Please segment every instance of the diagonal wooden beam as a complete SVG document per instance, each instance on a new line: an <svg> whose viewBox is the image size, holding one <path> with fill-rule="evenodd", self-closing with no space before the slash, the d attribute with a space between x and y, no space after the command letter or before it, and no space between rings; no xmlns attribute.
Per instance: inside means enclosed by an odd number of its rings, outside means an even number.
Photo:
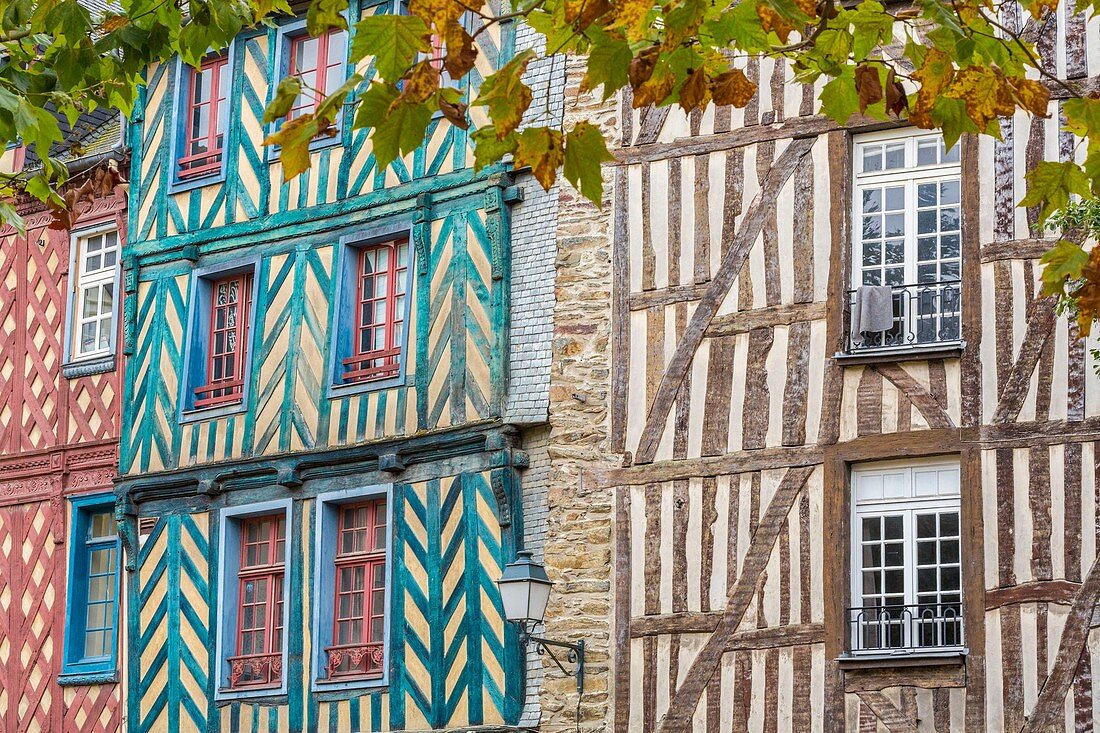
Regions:
<svg viewBox="0 0 1100 733"><path fill-rule="evenodd" d="M1026 331L1016 359L1004 385L1000 385L1000 399L991 421L994 424L1013 422L1019 414L1028 390L1032 376L1044 348L1051 335L1055 321L1054 304L1052 297L1034 299L1029 305Z"/></svg>
<svg viewBox="0 0 1100 733"><path fill-rule="evenodd" d="M855 693L867 705L878 719L893 733L918 733L918 729L913 719L906 715L894 705L886 695L880 691L863 691Z"/></svg>
<svg viewBox="0 0 1100 733"><path fill-rule="evenodd" d="M899 390L905 394L926 420L930 428L952 428L956 427L950 417L937 400L908 372L898 364L875 364L871 368L893 384Z"/></svg>
<svg viewBox="0 0 1100 733"><path fill-rule="evenodd" d="M769 560L774 546L788 514L803 486L813 471L813 467L789 468L776 490L753 535L742 565L742 569L729 594L726 606L714 630L692 663L681 684L675 691L659 729L660 733L686 733L691 730L694 712L708 683L720 666L723 655L730 646L747 609L755 594L760 577Z"/></svg>
<svg viewBox="0 0 1100 733"><path fill-rule="evenodd" d="M655 395L640 438L635 457L635 463L650 463L654 458L666 425L666 420L707 328L718 311L760 234L765 219L774 209L776 197L804 156L808 154L817 138L805 138L792 141L773 165L761 188L744 217L708 288L700 300L668 365Z"/></svg>
<svg viewBox="0 0 1100 733"><path fill-rule="evenodd" d="M650 105L642 109L640 116L638 133L633 143L635 146L650 144L656 142L662 130L671 109L669 105L658 107Z"/></svg>
<svg viewBox="0 0 1100 733"><path fill-rule="evenodd" d="M1053 729L1058 718L1064 714L1064 702L1078 665L1078 661L1088 639L1094 611L1100 598L1100 560L1094 562L1089 574L1078 589L1062 632L1057 654L1050 672L1042 686L1034 707L1020 733L1036 733Z"/></svg>

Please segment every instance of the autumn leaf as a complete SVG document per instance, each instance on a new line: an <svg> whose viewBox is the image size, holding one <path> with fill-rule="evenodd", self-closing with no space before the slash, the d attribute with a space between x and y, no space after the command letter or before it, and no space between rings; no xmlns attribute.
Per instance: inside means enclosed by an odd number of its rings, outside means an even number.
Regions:
<svg viewBox="0 0 1100 733"><path fill-rule="evenodd" d="M630 46L624 40L614 37L594 27L589 29L588 35L592 43L586 62L586 74L581 83L582 90L590 91L602 85L602 99L605 100L628 83L628 70L633 58Z"/></svg>
<svg viewBox="0 0 1100 733"><path fill-rule="evenodd" d="M444 39L446 46L446 54L443 62L445 68L452 79L460 79L474 67L478 54L473 38L459 22L451 21L444 29Z"/></svg>
<svg viewBox="0 0 1100 733"><path fill-rule="evenodd" d="M1066 126L1071 132L1084 137L1095 135L1100 135L1100 99L1083 98L1065 100L1062 104L1062 111L1066 118Z"/></svg>
<svg viewBox="0 0 1100 733"><path fill-rule="evenodd" d="M409 0L408 9L410 14L420 17L426 24L433 25L438 29L444 29L448 23L459 19L464 11L464 7L461 3L454 0Z"/></svg>
<svg viewBox="0 0 1100 733"><path fill-rule="evenodd" d="M903 84L897 78L894 69L890 68L887 74L887 81L885 89L885 103L886 111L900 118L903 112L908 109L908 96Z"/></svg>
<svg viewBox="0 0 1100 733"><path fill-rule="evenodd" d="M649 14L653 7L652 0L615 0L612 9L608 14L610 21L608 28L621 29L628 41L635 42L643 40L647 35Z"/></svg>
<svg viewBox="0 0 1100 733"><path fill-rule="evenodd" d="M853 67L847 65L843 72L826 84L822 89L821 96L822 105L821 112L840 124L846 124L849 118L859 110L859 97L855 85Z"/></svg>
<svg viewBox="0 0 1100 733"><path fill-rule="evenodd" d="M425 101L435 93L439 87L441 74L430 61L426 60L417 64L404 83L400 94L391 105L391 110L401 104L415 104Z"/></svg>
<svg viewBox="0 0 1100 733"><path fill-rule="evenodd" d="M756 12L760 20L763 30L767 32L774 32L779 38L781 42L787 43L790 32L795 28L785 18L768 5L759 2L756 7Z"/></svg>
<svg viewBox="0 0 1100 733"><path fill-rule="evenodd" d="M263 144L280 146L279 158L283 166L283 180L287 182L310 167L310 144L320 131L318 120L311 114L304 114L286 122L275 132L267 136Z"/></svg>
<svg viewBox="0 0 1100 733"><path fill-rule="evenodd" d="M392 104L385 115L375 127L372 139L374 153L379 171L386 168L401 155L408 155L423 144L426 131L432 117L432 110L426 102Z"/></svg>
<svg viewBox="0 0 1100 733"><path fill-rule="evenodd" d="M517 168L530 167L537 181L548 191L555 181L558 167L562 164L564 154L561 131L547 127L532 127L519 132L515 154L515 164Z"/></svg>
<svg viewBox="0 0 1100 733"><path fill-rule="evenodd" d="M628 69L628 80L632 88L636 90L649 80L653 74L661 51L660 46L650 46L638 52L630 63Z"/></svg>
<svg viewBox="0 0 1100 733"><path fill-rule="evenodd" d="M679 94L679 105L686 112L690 112L695 109L704 107L710 100L711 93L709 88L707 74L703 68L698 68L689 73L681 86Z"/></svg>
<svg viewBox="0 0 1100 733"><path fill-rule="evenodd" d="M1008 82L1014 91L1014 97L1022 108L1039 117L1048 117L1048 106L1050 98L1050 91L1045 85L1038 81L1025 78L1009 78Z"/></svg>
<svg viewBox="0 0 1100 733"><path fill-rule="evenodd" d="M866 112L867 107L883 100L884 95L878 68L868 64L861 64L855 67L854 77L858 98L858 107L861 114Z"/></svg>
<svg viewBox="0 0 1100 733"><path fill-rule="evenodd" d="M634 89L633 105L635 109L651 105L659 105L665 101L672 92L676 82L674 75L667 68L663 68L642 85Z"/></svg>
<svg viewBox="0 0 1100 733"><path fill-rule="evenodd" d="M564 7L566 21L575 27L586 28L593 24L600 17L612 10L613 6L609 0L565 0Z"/></svg>
<svg viewBox="0 0 1100 733"><path fill-rule="evenodd" d="M1087 261L1082 268L1082 281L1072 295L1077 309L1078 324L1080 332L1083 337L1088 337L1091 332L1091 325L1100 315L1100 246L1094 246L1089 253Z"/></svg>
<svg viewBox="0 0 1100 733"><path fill-rule="evenodd" d="M977 66L968 66L957 73L953 81L944 93L945 97L965 102L967 115L979 129L985 129L991 121L999 117L1012 115L1016 110L1011 88L1002 74L996 70Z"/></svg>
<svg viewBox="0 0 1100 733"><path fill-rule="evenodd" d="M565 138L564 162L563 173L566 179L588 199L599 206L602 201L603 185L601 163L614 160L599 129L588 121L579 121Z"/></svg>
<svg viewBox="0 0 1100 733"><path fill-rule="evenodd" d="M368 56L373 56L375 69L384 81L394 82L404 76L419 54L430 50L427 41L428 29L423 20L416 16L387 14L367 15L356 23L350 56L353 64Z"/></svg>
<svg viewBox="0 0 1100 733"><path fill-rule="evenodd" d="M757 90L757 85L746 77L742 69L732 69L715 77L712 81L711 91L715 103L719 105L732 105L739 108L743 108L751 101Z"/></svg>
<svg viewBox="0 0 1100 733"><path fill-rule="evenodd" d="M444 117L453 125L464 130L468 129L470 125L466 116L467 110L467 105L461 101L461 94L454 88L441 88L437 93L437 104Z"/></svg>
<svg viewBox="0 0 1100 733"><path fill-rule="evenodd" d="M296 100L302 91L301 80L296 76L286 76L279 83L274 97L265 110L262 120L263 124L269 124L286 116L292 109Z"/></svg>
<svg viewBox="0 0 1100 733"><path fill-rule="evenodd" d="M532 100L532 93L529 87L520 80L534 54L533 51L527 50L518 54L506 64L483 81L478 98L473 102L473 106L487 106L498 135L502 137L516 129L519 125Z"/></svg>
<svg viewBox="0 0 1100 733"><path fill-rule="evenodd" d="M320 36L331 28L349 29L343 13L348 10L348 0L311 0L306 17L306 25L308 33L313 36Z"/></svg>

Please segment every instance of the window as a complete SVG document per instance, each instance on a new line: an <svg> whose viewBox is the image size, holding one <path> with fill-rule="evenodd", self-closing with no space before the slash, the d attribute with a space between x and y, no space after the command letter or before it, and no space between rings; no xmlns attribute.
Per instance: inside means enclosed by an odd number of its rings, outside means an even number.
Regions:
<svg viewBox="0 0 1100 733"><path fill-rule="evenodd" d="M73 329L71 347L71 360L79 360L112 354L115 329L115 298L119 251L119 238L117 230L111 229L75 236L76 276L74 282Z"/></svg>
<svg viewBox="0 0 1100 733"><path fill-rule="evenodd" d="M285 634L289 612L286 584L293 532L287 533L291 523L291 500L284 499L220 509L220 556L217 644L216 699L235 699L285 692L287 653Z"/></svg>
<svg viewBox="0 0 1100 733"><path fill-rule="evenodd" d="M343 360L345 382L376 380L395 376L399 372L405 313L409 245L406 239L361 248L357 252L357 318L355 324L355 345L353 354Z"/></svg>
<svg viewBox="0 0 1100 733"><path fill-rule="evenodd" d="M335 561L334 616L333 645L325 649L328 659L326 671L328 679L353 677L378 678L382 676L384 655L386 567L386 500L373 500L365 503L340 506Z"/></svg>
<svg viewBox="0 0 1100 733"><path fill-rule="evenodd" d="M213 281L209 327L207 383L195 389L194 407L198 408L240 401L243 394L243 378L248 329L248 317L250 309L252 280L251 273L242 273Z"/></svg>
<svg viewBox="0 0 1100 733"><path fill-rule="evenodd" d="M235 688L276 686L281 682L282 664L286 524L284 514L276 514L242 520L240 563L239 567L238 618L236 655L229 657L230 668L229 685Z"/></svg>
<svg viewBox="0 0 1100 733"><path fill-rule="evenodd" d="M852 468L853 607L849 610L853 652L888 652L960 648L963 644L961 575L959 468L957 462L932 461L915 464L868 464Z"/></svg>
<svg viewBox="0 0 1100 733"><path fill-rule="evenodd" d="M946 151L941 135L894 131L857 137L855 144L854 217L855 227L852 308L859 308L856 296L862 286L889 286L893 307L893 326L885 331L860 331L852 333L852 348L900 346L959 340L960 336L960 311L961 235L959 146ZM853 332L860 328L853 322Z"/></svg>
<svg viewBox="0 0 1100 733"><path fill-rule="evenodd" d="M391 484L325 493L317 497L316 549L314 587L314 689L346 689L386 685L389 596L389 493Z"/></svg>
<svg viewBox="0 0 1100 733"><path fill-rule="evenodd" d="M72 499L72 525L64 664L62 681L89 681L88 675L114 675L117 641L119 574L119 540L113 512L115 503L112 495Z"/></svg>
<svg viewBox="0 0 1100 733"><path fill-rule="evenodd" d="M220 414L244 409L248 393L250 345L255 306L253 297L254 273L259 259L253 259L244 264L239 263L198 269L193 273L187 353L185 357L181 417L182 421L207 417L214 411Z"/></svg>
<svg viewBox="0 0 1100 733"><path fill-rule="evenodd" d="M296 99L286 119L292 119L303 114L314 112L321 101L341 86L345 80L345 61L347 45L347 33L339 29L332 29L316 37L301 32L288 36L288 74L300 77L304 91Z"/></svg>
<svg viewBox="0 0 1100 733"><path fill-rule="evenodd" d="M220 171L228 115L228 104L227 97L230 86L228 56L217 56L206 59L197 69L185 69L187 80L184 86L186 105L183 123L185 128L181 153L178 162L178 175L180 179L198 177Z"/></svg>

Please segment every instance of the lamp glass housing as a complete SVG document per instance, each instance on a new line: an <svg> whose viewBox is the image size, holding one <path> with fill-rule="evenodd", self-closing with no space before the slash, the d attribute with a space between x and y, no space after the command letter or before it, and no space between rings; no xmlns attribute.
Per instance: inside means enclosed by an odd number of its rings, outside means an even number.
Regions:
<svg viewBox="0 0 1100 733"><path fill-rule="evenodd" d="M543 621L552 585L548 578L542 565L533 560L529 551L520 551L516 561L506 565L502 577L497 582L506 619L510 621L529 621L537 623Z"/></svg>

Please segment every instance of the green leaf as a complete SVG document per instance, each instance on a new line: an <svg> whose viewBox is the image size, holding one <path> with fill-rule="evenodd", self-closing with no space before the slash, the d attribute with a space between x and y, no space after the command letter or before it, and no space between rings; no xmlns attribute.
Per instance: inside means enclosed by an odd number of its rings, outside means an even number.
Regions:
<svg viewBox="0 0 1100 733"><path fill-rule="evenodd" d="M577 123L566 137L565 144L563 173L566 179L587 198L598 206L602 205L603 184L601 163L615 160L608 150L603 136L597 127L585 120Z"/></svg>
<svg viewBox="0 0 1100 733"><path fill-rule="evenodd" d="M311 114L305 114L288 121L263 141L265 145L280 145L279 158L283 165L283 180L287 182L310 167L310 144L320 131L318 120Z"/></svg>
<svg viewBox="0 0 1100 733"><path fill-rule="evenodd" d="M529 87L521 81L521 77L535 54L530 50L525 50L517 55L502 67L490 75L483 81L478 98L473 102L473 106L487 106L498 135L506 135L517 128L532 99L532 93Z"/></svg>
<svg viewBox="0 0 1100 733"><path fill-rule="evenodd" d="M1044 266L1042 273L1043 291L1044 296L1063 294L1066 279L1077 280L1082 276L1082 270L1088 261L1088 254L1080 245L1063 239L1057 242L1052 248L1042 255L1040 261Z"/></svg>
<svg viewBox="0 0 1100 733"><path fill-rule="evenodd" d="M425 132L432 117L432 107L424 101L419 103L400 103L392 106L375 127L372 138L373 150L377 163L377 169L382 170L389 166L399 155L406 155L416 150L424 141Z"/></svg>
<svg viewBox="0 0 1100 733"><path fill-rule="evenodd" d="M430 51L426 40L428 29L421 18L411 15L382 14L366 16L356 23L351 49L351 60L353 64L368 56L373 56L375 68L384 81L394 82L403 77L416 60L419 53Z"/></svg>
<svg viewBox="0 0 1100 733"><path fill-rule="evenodd" d="M510 134L500 137L494 127L490 125L477 130L469 136L474 144L474 171L478 172L487 166L500 161L507 154L514 154L517 147L517 141L515 133Z"/></svg>
<svg viewBox="0 0 1100 733"><path fill-rule="evenodd" d="M883 5L873 0L863 0L856 5L855 10L845 11L842 15L842 20L850 24L853 29L852 36L852 50L855 60L862 61L878 46L888 42L892 39L893 17L885 12Z"/></svg>
<svg viewBox="0 0 1100 733"><path fill-rule="evenodd" d="M628 69L633 56L629 45L624 40L613 37L594 26L589 31L588 36L592 42L587 61L587 71L584 81L584 88L591 90L602 85L602 99L606 100L628 83Z"/></svg>
<svg viewBox="0 0 1100 733"><path fill-rule="evenodd" d="M831 118L839 124L846 124L849 118L859 110L859 97L855 84L853 67L847 65L841 73L825 85L821 90L822 113Z"/></svg>
<svg viewBox="0 0 1100 733"><path fill-rule="evenodd" d="M348 0L311 0L306 18L307 31L313 36L320 36L331 28L339 28L347 31L348 25L342 13L348 9Z"/></svg>
<svg viewBox="0 0 1100 733"><path fill-rule="evenodd" d="M375 128L383 121L390 107L400 94L394 86L381 83L374 81L361 97L354 122L353 128Z"/></svg>
<svg viewBox="0 0 1100 733"><path fill-rule="evenodd" d="M1071 132L1084 137L1100 135L1100 100L1088 98L1075 98L1063 101L1062 108L1066 118L1066 126Z"/></svg>
<svg viewBox="0 0 1100 733"><path fill-rule="evenodd" d="M317 107L316 115L321 121L329 123L334 121L349 94L364 80L360 74L352 74L344 83L325 98Z"/></svg>
<svg viewBox="0 0 1100 733"><path fill-rule="evenodd" d="M284 117L290 112L302 91L302 83L298 76L286 76L279 83L274 97L265 110L262 121L266 125Z"/></svg>
<svg viewBox="0 0 1100 733"><path fill-rule="evenodd" d="M22 236L26 236L26 227L24 219L18 213L12 203L4 200L0 200L0 222L11 226Z"/></svg>
<svg viewBox="0 0 1100 733"><path fill-rule="evenodd" d="M712 38L715 46L719 48L732 47L749 53L760 52L770 48L769 35L763 28L761 20L756 11L757 3L750 0L743 0L715 17L704 22L700 28L700 36Z"/></svg>
<svg viewBox="0 0 1100 733"><path fill-rule="evenodd" d="M1057 162L1051 161L1041 161L1025 176L1028 184L1027 192L1019 205L1023 207L1041 206L1038 224L1042 225L1051 213L1068 205L1070 194L1076 194L1087 198L1090 194L1089 180L1079 165L1072 161Z"/></svg>

